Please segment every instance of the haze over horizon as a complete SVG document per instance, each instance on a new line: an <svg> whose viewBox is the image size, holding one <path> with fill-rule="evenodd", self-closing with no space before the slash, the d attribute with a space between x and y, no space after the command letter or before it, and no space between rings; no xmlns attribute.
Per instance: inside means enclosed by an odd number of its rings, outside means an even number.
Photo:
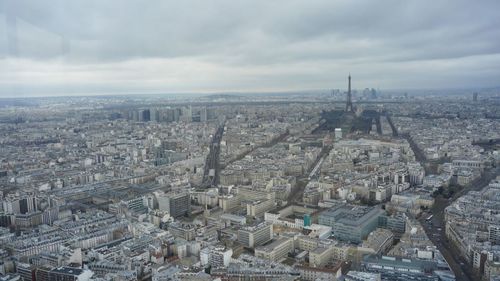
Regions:
<svg viewBox="0 0 500 281"><path fill-rule="evenodd" d="M210 3L203 1L75 1L53 0L46 1L0 0L0 33L7 36L0 36L0 97L103 94L160 93L272 92L311 89L345 88L347 73L353 73L353 88L412 89L488 88L500 86L500 32L499 1L493 1L436 1L432 2L412 1L316 1L312 4L305 1L215 1Z"/></svg>

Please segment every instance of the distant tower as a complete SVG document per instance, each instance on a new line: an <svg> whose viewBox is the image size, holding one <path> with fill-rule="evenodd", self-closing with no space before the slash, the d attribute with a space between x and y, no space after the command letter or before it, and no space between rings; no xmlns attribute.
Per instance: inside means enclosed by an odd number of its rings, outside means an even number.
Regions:
<svg viewBox="0 0 500 281"><path fill-rule="evenodd" d="M346 108L346 112L354 112L352 103L351 86L351 77L349 73L348 80L348 90L347 97Z"/></svg>
<svg viewBox="0 0 500 281"><path fill-rule="evenodd" d="M478 94L479 93L475 92L473 94L473 101L476 102L477 102L478 98Z"/></svg>

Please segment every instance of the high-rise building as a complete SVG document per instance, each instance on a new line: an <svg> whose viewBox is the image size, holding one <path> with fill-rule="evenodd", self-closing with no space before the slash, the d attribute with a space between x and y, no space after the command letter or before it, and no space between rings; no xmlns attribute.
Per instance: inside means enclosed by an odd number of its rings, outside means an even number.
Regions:
<svg viewBox="0 0 500 281"><path fill-rule="evenodd" d="M168 193L166 194L161 194L157 196L158 204L158 208L164 211L168 211L173 218L189 214L190 210L190 195L187 193Z"/></svg>
<svg viewBox="0 0 500 281"><path fill-rule="evenodd" d="M150 121L151 119L151 114L149 109L143 109L145 110L141 110L139 116L139 121L146 122Z"/></svg>
<svg viewBox="0 0 500 281"><path fill-rule="evenodd" d="M272 240L273 234L272 224L264 222L259 224L252 226L245 227L238 230L238 241L246 247L253 248L264 244Z"/></svg>
<svg viewBox="0 0 500 281"><path fill-rule="evenodd" d="M192 120L192 108L191 106L181 107L181 117L180 115L181 121L186 122L191 122Z"/></svg>
<svg viewBox="0 0 500 281"><path fill-rule="evenodd" d="M500 245L500 226L491 224L491 225L488 226L488 232L489 240L492 244L496 245Z"/></svg>
<svg viewBox="0 0 500 281"><path fill-rule="evenodd" d="M23 214L31 212L36 211L37 207L36 204L36 198L33 196L28 196L26 197L21 199L20 202L20 212Z"/></svg>
<svg viewBox="0 0 500 281"><path fill-rule="evenodd" d="M208 114L207 109L206 107L202 107L200 111L200 122L206 122L208 119Z"/></svg>
<svg viewBox="0 0 500 281"><path fill-rule="evenodd" d="M178 122L180 119L181 113L181 109L179 108L175 108L173 112L173 120L174 122Z"/></svg>
<svg viewBox="0 0 500 281"><path fill-rule="evenodd" d="M160 111L156 108L151 108L150 111L150 120L153 121L158 122L162 121L160 119Z"/></svg>

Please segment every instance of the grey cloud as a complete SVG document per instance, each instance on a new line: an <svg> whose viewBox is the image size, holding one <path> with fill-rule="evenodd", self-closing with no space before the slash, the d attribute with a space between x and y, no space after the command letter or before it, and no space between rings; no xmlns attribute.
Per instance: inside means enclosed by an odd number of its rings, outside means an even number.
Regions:
<svg viewBox="0 0 500 281"><path fill-rule="evenodd" d="M420 80L431 81L434 87L463 86L494 86L500 74L491 64L497 62L500 51L500 20L497 14L500 5L498 1L409 1L386 0L380 1L294 1L178 1L100 0L80 1L50 0L45 1L25 0L0 0L0 31L9 29L7 17L17 18L18 57L10 56L6 37L0 38L0 58L9 62L0 67L0 96L8 95L15 88L28 92L45 91L70 91L73 87L85 90L85 78L97 69L104 68L106 73L88 82L93 93L101 89L127 90L116 81L133 80L135 90L175 90L194 91L322 88L335 87L335 81L343 79L347 71L358 71L361 86L372 87L377 82L384 87L418 87ZM127 66L127 72L117 71L126 61L137 62L137 66L154 70L149 79L141 75L142 70ZM454 70L449 66L458 66L481 71L483 76L479 77ZM45 82L19 86L30 81L30 75ZM75 82L64 82L61 73L67 73ZM213 71L196 80L190 73L203 73ZM43 79L33 72L47 70ZM437 73L428 65L434 65L445 73ZM404 77L405 73L412 74L411 79ZM433 80L436 75L444 79ZM161 77L176 77L171 80Z"/></svg>

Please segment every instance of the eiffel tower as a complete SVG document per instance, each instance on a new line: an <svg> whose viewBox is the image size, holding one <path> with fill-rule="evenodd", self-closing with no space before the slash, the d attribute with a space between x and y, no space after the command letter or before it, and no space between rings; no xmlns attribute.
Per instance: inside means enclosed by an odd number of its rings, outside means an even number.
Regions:
<svg viewBox="0 0 500 281"><path fill-rule="evenodd" d="M349 73L348 80L348 89L347 96L346 107L345 111L348 112L354 112L352 102L351 85L351 77Z"/></svg>

